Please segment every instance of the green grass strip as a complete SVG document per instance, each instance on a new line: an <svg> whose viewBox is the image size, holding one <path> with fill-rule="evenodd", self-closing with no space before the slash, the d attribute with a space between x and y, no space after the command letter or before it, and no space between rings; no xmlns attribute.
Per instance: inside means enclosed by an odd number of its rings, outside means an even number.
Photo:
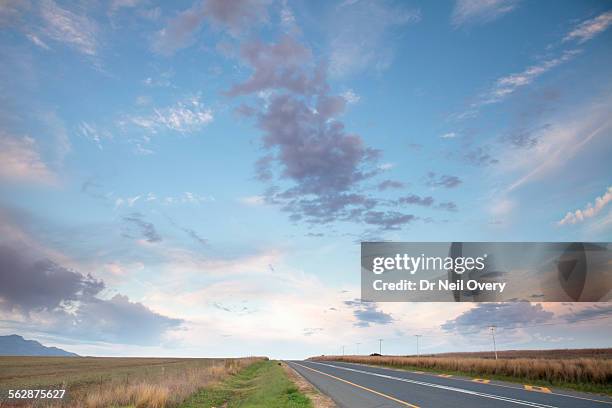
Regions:
<svg viewBox="0 0 612 408"><path fill-rule="evenodd" d="M200 408L223 407L232 408L236 407L247 408L267 408L271 407L286 408L311 408L312 404L308 397L299 392L295 386L286 376L281 366L276 361L263 361L252 364L220 384L202 389L187 400L181 407L186 408Z"/></svg>

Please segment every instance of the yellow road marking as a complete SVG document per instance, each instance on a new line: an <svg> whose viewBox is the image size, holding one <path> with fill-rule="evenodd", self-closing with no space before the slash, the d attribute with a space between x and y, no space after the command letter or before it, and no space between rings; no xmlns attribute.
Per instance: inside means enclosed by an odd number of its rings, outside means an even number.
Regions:
<svg viewBox="0 0 612 408"><path fill-rule="evenodd" d="M525 390L539 392L547 393L551 393L551 391L549 388L545 387L536 386L530 385L525 384L524 387Z"/></svg>
<svg viewBox="0 0 612 408"><path fill-rule="evenodd" d="M564 397L590 401L612 405L612 401L601 400L579 396L574 395L555 392L550 391L552 395L556 395ZM350 364L362 366L367 367L373 367L384 368L389 370L401 372L406 372L406 370L386 367L373 364L350 363ZM521 389L520 386L513 386L501 384L494 383L490 383L491 386L513 389ZM470 379L460 378L455 377L453 380L460 381L471 381ZM422 372L423 374L435 376L435 373L428 373Z"/></svg>
<svg viewBox="0 0 612 408"><path fill-rule="evenodd" d="M424 374L424 372L422 371L412 371L412 373L420 374Z"/></svg>
<svg viewBox="0 0 612 408"><path fill-rule="evenodd" d="M452 377L452 375L448 374L439 374L436 376L446 378Z"/></svg>
<svg viewBox="0 0 612 408"><path fill-rule="evenodd" d="M315 372L332 378L343 382L356 387L386 398L409 407L414 408L420 408L416 405L414 405L407 402L377 391L371 389L351 382L341 378L314 369L294 362L297 365Z"/></svg>
<svg viewBox="0 0 612 408"><path fill-rule="evenodd" d="M471 380L474 382L483 383L485 384L487 384L491 381L489 379L485 379L475 378Z"/></svg>

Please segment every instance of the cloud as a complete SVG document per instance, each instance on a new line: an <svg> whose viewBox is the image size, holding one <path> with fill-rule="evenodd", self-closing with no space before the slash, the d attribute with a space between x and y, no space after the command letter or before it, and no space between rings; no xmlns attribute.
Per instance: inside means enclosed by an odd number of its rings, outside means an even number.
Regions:
<svg viewBox="0 0 612 408"><path fill-rule="evenodd" d="M365 0L363 1L343 4L334 10L331 26L330 53L330 74L335 77L350 75L373 68L380 72L385 69L391 64L393 57L393 33L395 28L419 22L421 18L420 10L391 5L385 1L377 1Z"/></svg>
<svg viewBox="0 0 612 408"><path fill-rule="evenodd" d="M149 345L158 344L161 337L168 331L179 327L185 322L180 319L166 317L153 311L141 303L132 301L126 296L117 294L110 299L106 300L93 298L83 304L77 309L73 320L79 323L74 327L66 327L67 334L77 336L81 338L117 343Z"/></svg>
<svg viewBox="0 0 612 408"><path fill-rule="evenodd" d="M485 94L479 104L484 105L498 103L513 93L518 89L529 85L537 78L554 68L570 60L580 53L580 50L567 50L557 57L548 59L527 68L521 72L512 74L499 78L489 92Z"/></svg>
<svg viewBox="0 0 612 408"><path fill-rule="evenodd" d="M200 236L195 230L188 228L182 228L183 231L188 234L190 238L192 238L195 242L205 246L209 243L207 239Z"/></svg>
<svg viewBox="0 0 612 408"><path fill-rule="evenodd" d="M553 317L553 313L548 311L544 310L541 304L533 304L526 302L517 302L513 303L479 303L474 307L464 312L456 318L447 321L440 326L444 331L461 333L479 331L487 329L491 325L496 325L499 330L516 328L528 324L547 322Z"/></svg>
<svg viewBox="0 0 612 408"><path fill-rule="evenodd" d="M247 205L252 206L260 206L265 204L266 199L265 197L260 195L255 195L257 196L249 196L240 198L240 202Z"/></svg>
<svg viewBox="0 0 612 408"><path fill-rule="evenodd" d="M99 293L104 287L103 282L96 280L90 275L85 276L77 272L66 269L47 259L34 260L27 257L15 249L3 244L0 248L0 307L9 310L18 309L26 313L35 310L52 310L67 302L74 302L89 298Z"/></svg>
<svg viewBox="0 0 612 408"><path fill-rule="evenodd" d="M87 340L146 345L158 343L165 332L183 324L182 320L169 318L154 312L140 303L131 301L125 296L118 294L109 299L99 298L105 286L104 282L93 277L64 267L43 256L38 256L33 248L21 246L17 249L9 245L1 245L0 250L0 321L6 318L18 320L21 328L42 332L60 334L64 337L72 337L80 341Z"/></svg>
<svg viewBox="0 0 612 408"><path fill-rule="evenodd" d="M314 334L316 334L321 332L325 329L318 327L314 327L316 328L304 328L303 331L304 336L311 336Z"/></svg>
<svg viewBox="0 0 612 408"><path fill-rule="evenodd" d="M380 227L384 230L395 230L400 229L400 227L417 219L413 214L405 214L394 211L366 211L363 217L363 220L366 224L373 225Z"/></svg>
<svg viewBox="0 0 612 408"><path fill-rule="evenodd" d="M384 180L377 185L377 190L379 191L383 191L391 189L401 189L406 187L406 184L402 182L393 180Z"/></svg>
<svg viewBox="0 0 612 408"><path fill-rule="evenodd" d="M571 170L585 165L584 163L574 164L576 160L587 160L584 155L597 153L593 148L598 145L605 150L608 146L600 144L606 142L612 125L609 116L609 104L610 96L607 95L589 103L583 103L579 109L574 109L565 113L554 120L546 121L551 125L538 127L533 137L537 139L537 144L529 149L506 149L500 153L499 160L500 166L504 171L519 173L506 190L508 192L516 189L527 183L543 178L551 174L557 174L561 170L571 171L572 177L576 175L575 171Z"/></svg>
<svg viewBox="0 0 612 408"><path fill-rule="evenodd" d="M612 200L612 186L610 186L604 194L600 197L596 197L595 201L595 205L588 203L583 210L579 209L573 212L568 212L563 219L559 220L557 224L560 226L582 222L587 218L591 218L595 216L605 208Z"/></svg>
<svg viewBox="0 0 612 408"><path fill-rule="evenodd" d="M434 203L434 199L430 196L422 197L415 194L409 194L411 195L404 196L397 199L397 203L399 204L418 205L426 207L430 207Z"/></svg>
<svg viewBox="0 0 612 408"><path fill-rule="evenodd" d="M138 233L145 238L146 241L150 243L154 243L162 241L162 237L158 233L153 223L143 221L143 215L137 212L131 214L123 217L123 220L128 224L136 227ZM132 233L128 225L128 229L123 235L127 237L133 238Z"/></svg>
<svg viewBox="0 0 612 408"><path fill-rule="evenodd" d="M266 6L270 3L266 0L237 0L233 1L217 0L207 0L205 1L198 1L190 8L181 12L175 17L169 20L168 24L156 34L152 49L162 54L169 55L180 49L190 46L195 40L195 36L201 29L206 20L214 26L227 31L231 35L236 36L267 20Z"/></svg>
<svg viewBox="0 0 612 408"><path fill-rule="evenodd" d="M467 151L464 155L463 158L469 163L476 166L486 166L496 164L500 161L493 157L489 152L488 146L479 146Z"/></svg>
<svg viewBox="0 0 612 408"><path fill-rule="evenodd" d="M456 138L458 136L457 133L453 132L449 132L440 136L441 138L446 139Z"/></svg>
<svg viewBox="0 0 612 408"><path fill-rule="evenodd" d="M495 20L512 11L518 6L519 0L457 0L451 16L452 23L455 28L466 25L487 23Z"/></svg>
<svg viewBox="0 0 612 408"><path fill-rule="evenodd" d="M283 89L302 94L313 94L321 91L324 86L324 72L320 69L314 71L310 76L303 66L312 64L312 54L310 50L289 36L284 36L278 43L267 44L259 41L249 42L241 47L240 57L254 70L252 74L245 82L233 86L228 92L229 96L246 95L270 89Z"/></svg>
<svg viewBox="0 0 612 408"><path fill-rule="evenodd" d="M94 142L101 151L103 149L102 144L102 139L111 139L112 135L107 131L98 129L96 126L85 121L82 121L77 127L80 134L86 138Z"/></svg>
<svg viewBox="0 0 612 408"><path fill-rule="evenodd" d="M41 48L46 50L50 50L51 49L40 37L33 33L27 33L26 36L31 42Z"/></svg>
<svg viewBox="0 0 612 408"><path fill-rule="evenodd" d="M373 302L362 302L356 299L352 301L345 301L344 304L354 309L353 314L357 321L353 325L357 327L368 327L372 324L380 324L384 325L392 323L394 320L391 314L386 313L381 310L377 309L377 304Z"/></svg>
<svg viewBox="0 0 612 408"><path fill-rule="evenodd" d="M601 33L608 29L609 26L612 25L612 11L607 11L593 18L583 22L576 27L564 37L563 42L570 41L576 41L579 43L583 43L590 40Z"/></svg>
<svg viewBox="0 0 612 408"><path fill-rule="evenodd" d="M0 5L0 27L4 27L15 24L15 22L19 21L24 8L27 8L27 3L22 0L4 0Z"/></svg>
<svg viewBox="0 0 612 408"><path fill-rule="evenodd" d="M255 164L256 178L271 184L264 195L266 203L281 205L281 210L289 213L290 220L319 224L340 221L362 222L384 228L395 228L412 220L414 216L393 212L371 211L381 202L363 193L360 183L376 176L383 170L378 165L379 151L366 146L359 135L348 133L339 118L344 111L347 101L343 96L329 94L329 87L324 69L315 63L311 50L287 36L283 36L277 43L249 42L241 48L241 58L254 70L249 78L231 88L227 93L232 96L245 95L259 96L265 91L265 102L258 108L249 109L249 117L253 118L261 131L264 154ZM378 215L383 216L379 221L374 218Z"/></svg>
<svg viewBox="0 0 612 408"><path fill-rule="evenodd" d="M48 38L68 45L87 55L92 56L97 53L98 43L97 39L98 33L97 24L85 16L76 14L59 6L52 0L43 0L40 4L40 13L43 20L44 24L41 28L41 33Z"/></svg>
<svg viewBox="0 0 612 408"><path fill-rule="evenodd" d="M553 125L548 124L544 124L534 129L521 129L514 131L500 139L504 142L507 142L511 145L518 148L525 148L529 149L535 147L539 141L539 136L541 136L541 131L548 129Z"/></svg>
<svg viewBox="0 0 612 408"><path fill-rule="evenodd" d="M462 181L459 177L450 175L440 175L438 178L435 172L429 172L427 175L426 185L430 187L439 187L452 188L456 187L462 183Z"/></svg>
<svg viewBox="0 0 612 408"><path fill-rule="evenodd" d="M267 14L266 7L270 4L270 0L241 0L229 2L222 0L207 0L204 12L209 15L211 22L225 28L234 35L237 35L249 27L267 20Z"/></svg>
<svg viewBox="0 0 612 408"><path fill-rule="evenodd" d="M258 125L264 132L263 143L269 153L264 174L270 175L272 163L279 166L281 179L293 181L293 186L285 191L274 195L273 200L286 202L286 209L295 213L296 218L303 216L333 219L349 206L369 208L374 204L372 200L350 191L360 182L375 175L377 171L371 168L367 169L368 164L372 165L378 154L375 150L366 147L359 136L346 133L342 123L332 119L331 115L338 112L336 108L324 106L330 100L325 96L318 96L318 111L311 109L305 101L289 95L279 95L272 98L267 110L259 114Z"/></svg>
<svg viewBox="0 0 612 408"><path fill-rule="evenodd" d="M133 207L138 202L141 204L149 204L157 202L163 205L186 204L199 205L210 202L215 201L214 196L206 196L191 192L183 192L182 194L175 196L169 196L159 197L154 193L150 192L146 194L140 194L129 197L115 197L114 202L115 209L123 207ZM103 196L102 198L109 199L114 195L110 193Z"/></svg>
<svg viewBox="0 0 612 408"><path fill-rule="evenodd" d="M569 323L574 323L582 320L589 319L594 319L612 316L612 305L608 304L596 304L590 307L561 316L561 318L566 320Z"/></svg>
<svg viewBox="0 0 612 408"><path fill-rule="evenodd" d="M345 99L348 104L355 104L359 102L361 98L358 94L357 94L351 89L349 89L341 94L341 96Z"/></svg>
<svg viewBox="0 0 612 408"><path fill-rule="evenodd" d="M36 141L30 137L16 137L8 134L0 130L0 179L12 182L24 181L33 183L52 184L56 183L56 176L42 159L38 150Z"/></svg>
<svg viewBox="0 0 612 408"><path fill-rule="evenodd" d="M267 198L270 203L283 203L282 210L291 214L289 218L293 221L298 221L303 220L309 223L316 224L323 224L338 221L349 221L360 222L366 210L370 210L378 204L377 200L373 199L361 194L351 193L341 193L333 192L329 194L317 195L312 198L305 198L298 196L294 196L290 191L278 194L274 193ZM370 215L369 220L374 221Z"/></svg>
<svg viewBox="0 0 612 408"><path fill-rule="evenodd" d="M155 133L163 129L183 133L193 132L199 130L213 121L214 117L211 109L204 106L199 97L195 97L180 101L178 101L175 105L164 108L154 109L152 114L145 116L130 116L120 122L120 126L129 123L148 130Z"/></svg>
<svg viewBox="0 0 612 408"><path fill-rule="evenodd" d="M457 204L451 201L447 201L449 202L442 202L437 205L436 208L447 211L454 212L458 210Z"/></svg>

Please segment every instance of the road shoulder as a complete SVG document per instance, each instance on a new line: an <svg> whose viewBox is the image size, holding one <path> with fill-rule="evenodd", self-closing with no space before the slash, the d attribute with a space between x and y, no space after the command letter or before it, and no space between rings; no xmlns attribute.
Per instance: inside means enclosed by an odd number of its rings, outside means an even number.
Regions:
<svg viewBox="0 0 612 408"><path fill-rule="evenodd" d="M312 403L313 408L337 408L337 406L332 399L322 393L307 380L284 361L281 364L289 380L293 382L300 392L308 397Z"/></svg>

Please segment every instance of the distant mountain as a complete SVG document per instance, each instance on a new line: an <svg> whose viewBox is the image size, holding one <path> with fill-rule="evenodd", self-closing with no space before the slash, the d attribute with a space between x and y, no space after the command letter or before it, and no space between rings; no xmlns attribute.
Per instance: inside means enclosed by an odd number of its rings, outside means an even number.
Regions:
<svg viewBox="0 0 612 408"><path fill-rule="evenodd" d="M0 355L7 356L63 356L78 357L77 354L68 352L59 348L53 347L47 347L36 341L32 340L27 340L18 335L9 335L7 336L0 336Z"/></svg>

